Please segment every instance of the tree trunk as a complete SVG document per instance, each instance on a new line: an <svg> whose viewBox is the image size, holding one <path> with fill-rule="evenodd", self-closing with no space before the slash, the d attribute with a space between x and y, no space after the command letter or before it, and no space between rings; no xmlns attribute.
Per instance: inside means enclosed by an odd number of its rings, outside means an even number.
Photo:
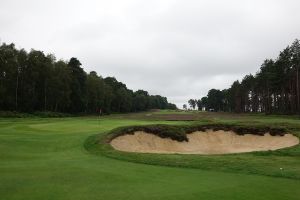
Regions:
<svg viewBox="0 0 300 200"><path fill-rule="evenodd" d="M299 67L297 67L296 78L296 88L297 92L296 90L297 96L297 113L299 113L300 109L300 103L299 88Z"/></svg>
<svg viewBox="0 0 300 200"><path fill-rule="evenodd" d="M18 109L18 94L19 80L19 73L17 70L16 88L15 93L15 108L17 112Z"/></svg>
<svg viewBox="0 0 300 200"><path fill-rule="evenodd" d="M44 91L44 111L46 111L47 107L47 90L46 85L47 85L45 80Z"/></svg>

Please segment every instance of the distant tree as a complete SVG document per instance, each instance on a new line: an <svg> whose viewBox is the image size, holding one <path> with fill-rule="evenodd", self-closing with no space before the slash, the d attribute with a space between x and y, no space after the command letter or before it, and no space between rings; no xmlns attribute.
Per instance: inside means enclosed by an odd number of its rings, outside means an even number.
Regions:
<svg viewBox="0 0 300 200"><path fill-rule="evenodd" d="M232 110L234 110L236 112L241 112L242 108L241 110L242 99L241 101L242 98L241 91L241 86L239 82L240 81L235 81L232 85L230 89L231 93Z"/></svg>
<svg viewBox="0 0 300 200"><path fill-rule="evenodd" d="M50 111L61 112L78 113L82 112L95 113L100 110L105 113L118 112L125 112L144 111L150 109L176 109L176 105L168 102L167 98L159 95L149 95L147 91L141 90L134 92L128 89L125 84L112 77L103 78L93 71L88 74L84 71L79 60L73 57L67 62L60 60L58 62L53 54L45 55L42 51L32 50L28 53L23 49L20 50L16 49L14 44L6 44L4 43L0 45L0 110L7 111L36 112L34 111Z"/></svg>
<svg viewBox="0 0 300 200"><path fill-rule="evenodd" d="M104 91L104 82L101 76L100 78L94 70L87 75L86 87L87 89L87 111L90 113L98 112L100 108L101 109L104 109L104 102L105 98Z"/></svg>
<svg viewBox="0 0 300 200"><path fill-rule="evenodd" d="M196 106L196 101L194 99L190 99L188 102L191 108L194 110Z"/></svg>
<svg viewBox="0 0 300 200"><path fill-rule="evenodd" d="M177 108L176 104L168 103L167 109L173 110L177 110Z"/></svg>
<svg viewBox="0 0 300 200"><path fill-rule="evenodd" d="M133 98L131 94L126 88L122 87L123 88L118 89L116 93L116 95L119 100L119 105L118 112L130 112L132 108L132 100Z"/></svg>
<svg viewBox="0 0 300 200"><path fill-rule="evenodd" d="M294 80L295 78L295 87L296 105L297 105L296 107L297 113L300 113L300 78L299 74L300 68L300 41L297 39L296 39L291 46L291 61L293 70L295 73Z"/></svg>
<svg viewBox="0 0 300 200"><path fill-rule="evenodd" d="M149 105L148 103L149 97L149 95L147 91L139 90L135 92L134 91L133 98L133 105L134 105L133 107L134 111L142 111L147 109Z"/></svg>
<svg viewBox="0 0 300 200"><path fill-rule="evenodd" d="M80 67L81 65L80 61L76 58L72 57L67 65L70 67L72 80L71 83L71 102L70 111L73 112L82 112L86 111L86 82L87 76L84 70Z"/></svg>
<svg viewBox="0 0 300 200"><path fill-rule="evenodd" d="M209 91L207 97L207 105L209 109L215 109L213 110L218 111L222 110L223 106L224 98L223 94L220 90L212 89L210 90Z"/></svg>
<svg viewBox="0 0 300 200"><path fill-rule="evenodd" d="M230 94L230 89L225 89L221 91L223 95L223 106L222 111L227 112L231 112L231 103L230 98L231 92Z"/></svg>
<svg viewBox="0 0 300 200"><path fill-rule="evenodd" d="M19 75L17 56L17 51L14 44L10 44L10 45L3 44L0 49L0 94L1 98L0 99L0 103L2 110L16 110L18 101L17 99L19 83Z"/></svg>
<svg viewBox="0 0 300 200"><path fill-rule="evenodd" d="M202 97L201 100L202 108L205 108L203 109L208 110L208 98L206 97Z"/></svg>
<svg viewBox="0 0 300 200"><path fill-rule="evenodd" d="M183 104L183 109L186 110L187 110L187 105L185 104Z"/></svg>
<svg viewBox="0 0 300 200"><path fill-rule="evenodd" d="M111 107L111 111L116 112L128 112L131 110L131 106L132 96L130 92L127 88L126 85L121 82L117 81L118 80L114 77L106 77L104 80L104 82L108 85L109 85L112 90L112 96Z"/></svg>
<svg viewBox="0 0 300 200"><path fill-rule="evenodd" d="M196 101L196 104L199 111L201 111L203 106L201 100L199 99L194 101Z"/></svg>
<svg viewBox="0 0 300 200"><path fill-rule="evenodd" d="M237 81L234 81L230 88L221 91L219 90L213 89L208 92L207 99L207 104L201 99L203 105L207 108L212 108L216 110L242 112L263 112L267 114L274 113L282 113L286 114L295 113L300 113L300 79L299 75L300 65L300 43L297 38L292 44L279 53L279 55L275 60L271 59L265 59L258 72L254 75L246 75L241 82Z"/></svg>
<svg viewBox="0 0 300 200"><path fill-rule="evenodd" d="M48 92L49 96L49 109L56 112L67 112L67 110L70 106L71 104L71 100L70 96L72 91L71 90L71 82L72 80L70 68L68 66L65 62L60 60L54 64L49 81L49 88Z"/></svg>

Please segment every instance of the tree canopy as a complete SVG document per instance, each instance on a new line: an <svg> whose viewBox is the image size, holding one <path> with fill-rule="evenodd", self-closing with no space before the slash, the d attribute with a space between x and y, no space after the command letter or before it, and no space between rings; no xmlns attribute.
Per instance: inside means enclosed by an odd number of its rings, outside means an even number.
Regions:
<svg viewBox="0 0 300 200"><path fill-rule="evenodd" d="M176 109L176 105L168 102L167 98L159 95L150 95L147 91L139 90L135 92L127 88L125 84L112 77L103 78L94 71L88 73L84 71L80 62L77 58L73 57L68 61L58 60L58 62L53 54L45 55L42 51L32 50L28 53L23 49L17 50L14 44L7 44L3 43L0 47L0 110L9 111L29 112L40 111L48 111L72 113L97 113L101 111L106 113L117 112L127 112L144 111L150 109Z"/></svg>
<svg viewBox="0 0 300 200"><path fill-rule="evenodd" d="M297 38L292 44L281 51L276 59L266 59L262 64L259 71L254 75L250 74L245 76L241 81L234 81L230 88L222 90L214 89L209 90L207 96L201 99L201 106L208 110L212 109L216 111L239 112L257 112L274 113L291 114L300 113L300 79L299 75L300 65L300 43Z"/></svg>

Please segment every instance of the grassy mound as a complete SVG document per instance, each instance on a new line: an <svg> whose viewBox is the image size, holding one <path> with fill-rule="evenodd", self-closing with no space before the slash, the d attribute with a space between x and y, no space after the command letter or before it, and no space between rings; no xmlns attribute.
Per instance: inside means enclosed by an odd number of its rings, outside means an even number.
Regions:
<svg viewBox="0 0 300 200"><path fill-rule="evenodd" d="M110 141L116 137L126 134L132 134L136 131L147 131L151 133L156 134L161 137L166 137L180 141L186 141L186 134L207 129L222 130L232 130L239 134L262 134L269 132L273 135L282 135L292 131L284 127L274 125L267 127L261 124L253 126L241 124L231 124L221 123L219 124L189 125L155 125L129 126L117 128L109 132L90 136L85 142L84 147L90 152L94 154L131 162L174 167L181 167L232 172L236 173L257 174L278 177L282 177L296 179L300 179L300 171L297 167L299 163L298 158L300 158L300 145L288 148L272 151L256 152L220 155L193 155L171 154L160 154L142 153L124 152L115 150L110 144ZM293 131L292 133L298 137L300 136ZM284 171L280 170L283 166ZM289 168L284 167L289 165Z"/></svg>

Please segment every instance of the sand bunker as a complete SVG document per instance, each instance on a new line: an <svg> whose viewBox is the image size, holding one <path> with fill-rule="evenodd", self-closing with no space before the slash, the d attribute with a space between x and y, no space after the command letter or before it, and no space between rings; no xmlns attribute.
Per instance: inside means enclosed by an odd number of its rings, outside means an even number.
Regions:
<svg viewBox="0 0 300 200"><path fill-rule="evenodd" d="M130 152L153 153L167 153L190 154L221 154L236 153L258 151L274 150L293 146L299 144L299 139L295 136L291 134L286 134L283 136L272 136L267 133L263 136L250 134L242 135L238 135L231 131L216 131L208 130L204 132L198 131L187 135L189 141L180 142L167 138L161 138L153 134L147 133L140 131L135 132L133 135L125 135L117 137L111 141L111 145L116 149L122 151Z"/></svg>

